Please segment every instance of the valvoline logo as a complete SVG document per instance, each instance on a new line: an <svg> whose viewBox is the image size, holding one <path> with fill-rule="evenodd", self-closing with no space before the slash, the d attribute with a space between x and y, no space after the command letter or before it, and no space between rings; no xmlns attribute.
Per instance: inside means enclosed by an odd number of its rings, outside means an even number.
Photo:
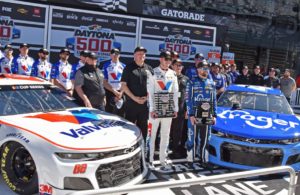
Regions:
<svg viewBox="0 0 300 195"><path fill-rule="evenodd" d="M100 118L99 116L86 109L81 109L83 110L78 110L68 111L72 114L70 115L68 115L56 113L47 113L39 114L31 116L26 116L26 118L36 118L45 120L51 122L65 122L77 124L82 124L88 122L94 121L95 120L99 120Z"/></svg>
<svg viewBox="0 0 300 195"><path fill-rule="evenodd" d="M161 89L164 90L169 90L171 86L172 82L173 81L167 81L169 82L165 83L161 80L158 80L157 82Z"/></svg>
<svg viewBox="0 0 300 195"><path fill-rule="evenodd" d="M119 81L121 79L122 73L118 72L117 74L115 73L110 73L110 74L113 79L114 80L118 80Z"/></svg>

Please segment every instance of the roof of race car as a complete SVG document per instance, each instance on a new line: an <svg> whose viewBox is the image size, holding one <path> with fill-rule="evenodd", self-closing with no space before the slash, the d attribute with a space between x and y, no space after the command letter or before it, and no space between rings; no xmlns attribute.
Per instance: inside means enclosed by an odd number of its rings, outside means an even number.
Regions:
<svg viewBox="0 0 300 195"><path fill-rule="evenodd" d="M51 83L43 79L35 77L22 75L12 74L0 74L0 86L7 85L44 85L51 84Z"/></svg>
<svg viewBox="0 0 300 195"><path fill-rule="evenodd" d="M258 93L267 94L276 95L280 95L283 93L278 89L277 89L266 87L250 85L229 85L226 90L235 91L247 92Z"/></svg>

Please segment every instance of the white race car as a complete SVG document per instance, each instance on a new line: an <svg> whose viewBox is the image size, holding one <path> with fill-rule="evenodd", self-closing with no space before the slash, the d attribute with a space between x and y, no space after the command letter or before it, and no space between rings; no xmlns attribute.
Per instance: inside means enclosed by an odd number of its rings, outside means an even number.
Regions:
<svg viewBox="0 0 300 195"><path fill-rule="evenodd" d="M39 78L7 74L0 74L0 135L1 157L1 171L4 181L10 189L19 194L33 194L38 192L43 195L58 194L60 195L79 190L90 190L123 185L129 185L142 182L148 172L144 158L144 143L140 130L133 124L117 116L94 109L79 107L63 92L46 81Z"/></svg>

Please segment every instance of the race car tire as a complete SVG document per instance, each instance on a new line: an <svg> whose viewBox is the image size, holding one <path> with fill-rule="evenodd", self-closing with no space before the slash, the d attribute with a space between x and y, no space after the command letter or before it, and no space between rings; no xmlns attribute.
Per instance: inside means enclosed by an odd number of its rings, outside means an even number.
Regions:
<svg viewBox="0 0 300 195"><path fill-rule="evenodd" d="M38 192L38 178L35 165L31 155L26 148L19 143L15 142L10 142L3 146L1 154L1 173L4 181L8 187L16 193L25 195L34 194Z"/></svg>

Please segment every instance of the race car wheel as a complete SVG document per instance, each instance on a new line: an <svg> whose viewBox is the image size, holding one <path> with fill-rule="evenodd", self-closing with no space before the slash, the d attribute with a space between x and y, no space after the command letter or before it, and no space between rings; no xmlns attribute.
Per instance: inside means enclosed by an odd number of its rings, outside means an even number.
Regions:
<svg viewBox="0 0 300 195"><path fill-rule="evenodd" d="M4 146L2 150L1 161L1 171L4 181L10 189L19 194L34 194L38 192L38 178L34 161L32 157L29 152L25 148L25 147L18 143L14 142L10 142Z"/></svg>

